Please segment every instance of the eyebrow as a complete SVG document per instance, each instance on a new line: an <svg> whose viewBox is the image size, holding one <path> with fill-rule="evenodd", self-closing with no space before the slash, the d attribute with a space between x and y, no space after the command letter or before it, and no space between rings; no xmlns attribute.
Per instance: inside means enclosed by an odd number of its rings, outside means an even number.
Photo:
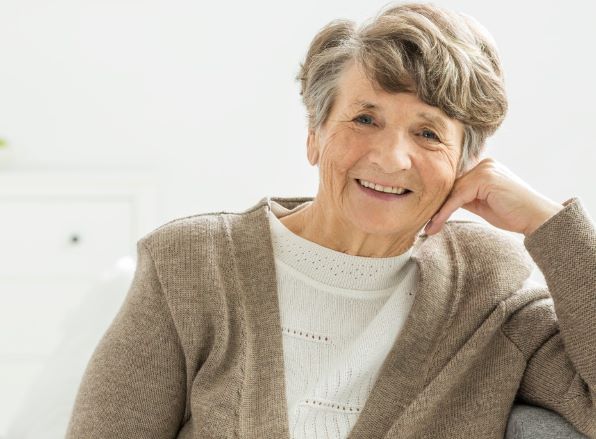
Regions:
<svg viewBox="0 0 596 439"><path fill-rule="evenodd" d="M427 121L436 125L445 132L449 132L447 125L443 118L424 111L420 111L415 115ZM361 109L370 110L383 110L382 106L369 101L361 100L357 100L352 103L352 106L356 106Z"/></svg>
<svg viewBox="0 0 596 439"><path fill-rule="evenodd" d="M449 131L448 127L443 118L442 118L423 111L422 112L418 112L417 115L423 119L427 120L428 122L433 123L436 125L445 132L448 133Z"/></svg>
<svg viewBox="0 0 596 439"><path fill-rule="evenodd" d="M377 104L368 101L362 100L356 100L350 105L354 106L358 106L361 109L376 109L383 110L383 107Z"/></svg>

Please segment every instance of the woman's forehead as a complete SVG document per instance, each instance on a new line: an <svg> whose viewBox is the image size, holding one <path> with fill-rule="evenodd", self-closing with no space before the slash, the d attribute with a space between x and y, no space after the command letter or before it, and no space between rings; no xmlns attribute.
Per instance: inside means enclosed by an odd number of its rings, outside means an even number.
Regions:
<svg viewBox="0 0 596 439"><path fill-rule="evenodd" d="M339 82L339 101L342 111L368 111L387 112L403 107L403 101L407 102L407 108L412 110L415 116L434 124L446 131L451 131L454 125L458 125L462 123L451 118L441 109L423 102L414 92L409 91L393 93L387 92L372 82L364 72L362 66L355 62L350 62L344 69ZM397 99L401 101L398 106Z"/></svg>

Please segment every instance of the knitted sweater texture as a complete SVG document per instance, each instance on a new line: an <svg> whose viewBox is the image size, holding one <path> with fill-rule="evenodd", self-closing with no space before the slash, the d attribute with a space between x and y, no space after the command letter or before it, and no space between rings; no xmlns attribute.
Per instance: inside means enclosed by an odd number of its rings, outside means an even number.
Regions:
<svg viewBox="0 0 596 439"><path fill-rule="evenodd" d="M399 335L395 338L348 438L503 438L511 405L517 400L557 411L585 435L596 438L596 225L578 197L563 202L565 207L521 242L500 230L472 221L448 221L440 233L430 236L420 235L411 256L418 269L414 300ZM290 438L282 334L275 265L268 218L274 201L291 210L313 198L266 197L244 212L214 212L172 220L140 239L137 246L137 268L126 299L92 355L79 388L66 438L182 438ZM527 282L533 268L533 260L543 273L547 286L532 285Z"/></svg>
<svg viewBox="0 0 596 439"><path fill-rule="evenodd" d="M318 245L291 232L276 216L284 217L289 211L273 201L270 219L283 341L285 379L290 435L292 439L326 438L331 439L345 438L357 420L377 377L382 364L404 324L414 299L417 265L411 258L413 247L399 256L380 258L353 256Z"/></svg>

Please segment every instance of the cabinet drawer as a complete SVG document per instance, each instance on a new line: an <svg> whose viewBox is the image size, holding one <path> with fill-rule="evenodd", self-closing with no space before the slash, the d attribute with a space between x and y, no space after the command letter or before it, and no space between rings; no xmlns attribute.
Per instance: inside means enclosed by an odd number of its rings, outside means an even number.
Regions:
<svg viewBox="0 0 596 439"><path fill-rule="evenodd" d="M129 199L81 200L74 198L58 198L45 197L41 199L30 197L0 197L0 277L24 276L28 278L38 278L50 276L95 276L103 269L113 264L117 258L129 255L136 256L136 251L132 236L132 203Z"/></svg>

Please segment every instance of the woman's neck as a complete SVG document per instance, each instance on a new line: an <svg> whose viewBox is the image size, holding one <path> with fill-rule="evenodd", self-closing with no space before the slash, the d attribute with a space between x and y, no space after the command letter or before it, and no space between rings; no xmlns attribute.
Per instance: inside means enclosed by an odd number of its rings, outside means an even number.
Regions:
<svg viewBox="0 0 596 439"><path fill-rule="evenodd" d="M355 230L354 226L340 219L328 216L315 199L311 204L281 218L280 221L293 233L305 239L327 248L350 255L357 256L380 258L397 256L403 254L412 247L417 237L417 233L405 235L384 235L367 233L360 230Z"/></svg>

